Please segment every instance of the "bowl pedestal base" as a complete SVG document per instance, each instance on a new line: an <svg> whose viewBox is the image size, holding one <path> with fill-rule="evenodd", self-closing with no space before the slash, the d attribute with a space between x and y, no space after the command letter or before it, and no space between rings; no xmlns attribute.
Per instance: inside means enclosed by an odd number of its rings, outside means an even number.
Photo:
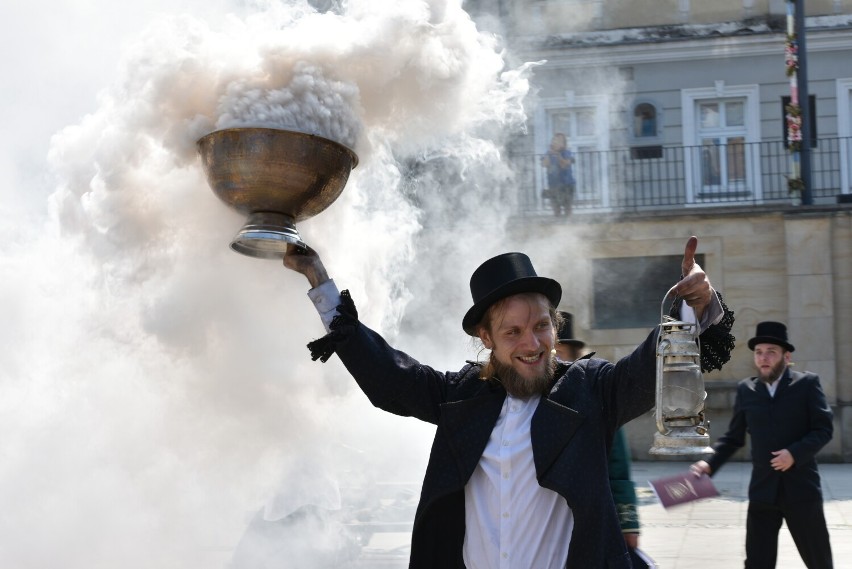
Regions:
<svg viewBox="0 0 852 569"><path fill-rule="evenodd" d="M258 212L250 215L242 228L230 243L230 248L239 253L261 259L283 259L287 249L287 245L291 243L302 248L307 247L295 226L293 218L285 214L274 212Z"/></svg>

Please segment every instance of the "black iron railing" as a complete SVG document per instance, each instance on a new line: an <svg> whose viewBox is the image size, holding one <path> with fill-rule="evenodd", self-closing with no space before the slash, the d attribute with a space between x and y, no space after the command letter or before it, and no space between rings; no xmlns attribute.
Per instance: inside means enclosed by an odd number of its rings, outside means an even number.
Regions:
<svg viewBox="0 0 852 569"><path fill-rule="evenodd" d="M687 208L725 205L788 204L796 197L789 192L788 181L791 170L791 156L782 141L720 145L639 147L601 151L576 152L574 170L577 181L574 204L575 210L614 212L650 210L662 208ZM811 150L811 195L815 203L836 203L852 192L852 138L821 138ZM510 157L515 170L521 211L530 214L537 214L551 210L542 190L548 189L547 176L541 164L542 155L517 154Z"/></svg>

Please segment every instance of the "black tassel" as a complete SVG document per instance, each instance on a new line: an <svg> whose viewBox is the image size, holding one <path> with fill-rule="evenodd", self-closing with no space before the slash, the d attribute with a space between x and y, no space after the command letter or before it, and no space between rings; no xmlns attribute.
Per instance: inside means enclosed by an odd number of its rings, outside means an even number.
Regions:
<svg viewBox="0 0 852 569"><path fill-rule="evenodd" d="M723 316L719 323L710 326L700 334L701 360L701 370L705 373L717 369L721 370L723 365L730 360L731 353L735 346L735 337L730 333L735 319L734 314L725 303L722 294L716 291L723 310ZM669 315L674 318L678 317L681 298L676 296L670 308Z"/></svg>
<svg viewBox="0 0 852 569"><path fill-rule="evenodd" d="M341 303L337 308L338 314L335 316L330 325L331 331L323 337L308 343L307 346L311 353L311 358L314 362L318 359L324 363L335 353L336 346L348 336L358 323L358 316L356 308L348 290L341 291Z"/></svg>
<svg viewBox="0 0 852 569"><path fill-rule="evenodd" d="M701 366L702 372L708 372L717 369L721 370L723 365L730 360L731 353L735 346L735 337L730 333L735 319L734 312L730 310L725 303L721 294L717 292L720 301L724 312L723 316L719 323L711 326L701 334Z"/></svg>

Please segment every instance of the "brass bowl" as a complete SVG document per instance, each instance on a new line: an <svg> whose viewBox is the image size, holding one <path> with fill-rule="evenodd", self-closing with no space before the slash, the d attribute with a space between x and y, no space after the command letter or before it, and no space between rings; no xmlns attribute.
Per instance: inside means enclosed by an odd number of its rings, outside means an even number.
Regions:
<svg viewBox="0 0 852 569"><path fill-rule="evenodd" d="M315 216L332 204L343 191L351 171L358 163L357 155L343 144L315 135L275 128L230 128L212 132L196 141L208 182L216 196L231 208L249 216L246 223L231 243L231 248L240 253L259 258L281 259L289 242L305 247L294 223Z"/></svg>

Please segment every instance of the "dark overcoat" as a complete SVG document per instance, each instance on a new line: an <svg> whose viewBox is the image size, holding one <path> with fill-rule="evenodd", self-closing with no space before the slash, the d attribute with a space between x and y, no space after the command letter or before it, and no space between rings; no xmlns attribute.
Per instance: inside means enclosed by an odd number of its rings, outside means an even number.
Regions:
<svg viewBox="0 0 852 569"><path fill-rule="evenodd" d="M756 377L744 379L738 385L733 415L727 433L714 444L715 453L708 461L713 473L740 448L744 446L746 434L750 433L751 445L752 474L749 488L749 500L773 505L781 489L787 502L822 500L821 485L815 456L820 449L831 440L833 432L833 416L817 375L809 372L794 372L788 368L781 377L774 396L770 396L767 386ZM796 462L788 471L775 471L770 464L773 457L771 452L787 448Z"/></svg>
<svg viewBox="0 0 852 569"><path fill-rule="evenodd" d="M413 528L410 567L417 569L463 569L462 548L464 537L464 487L476 468L507 395L500 382L480 380L480 366L470 363L457 372L440 372L418 362L406 354L390 347L379 335L362 324L356 323L336 331L335 351L374 406L401 416L412 416L437 426ZM614 364L600 359L583 359L571 364L558 363L556 381L549 393L543 397L531 420L531 440L538 483L560 494L573 511L574 523L567 569L612 568L627 569L631 567L609 485L607 465L610 444L618 427L652 408L655 401L656 329L637 349Z"/></svg>

